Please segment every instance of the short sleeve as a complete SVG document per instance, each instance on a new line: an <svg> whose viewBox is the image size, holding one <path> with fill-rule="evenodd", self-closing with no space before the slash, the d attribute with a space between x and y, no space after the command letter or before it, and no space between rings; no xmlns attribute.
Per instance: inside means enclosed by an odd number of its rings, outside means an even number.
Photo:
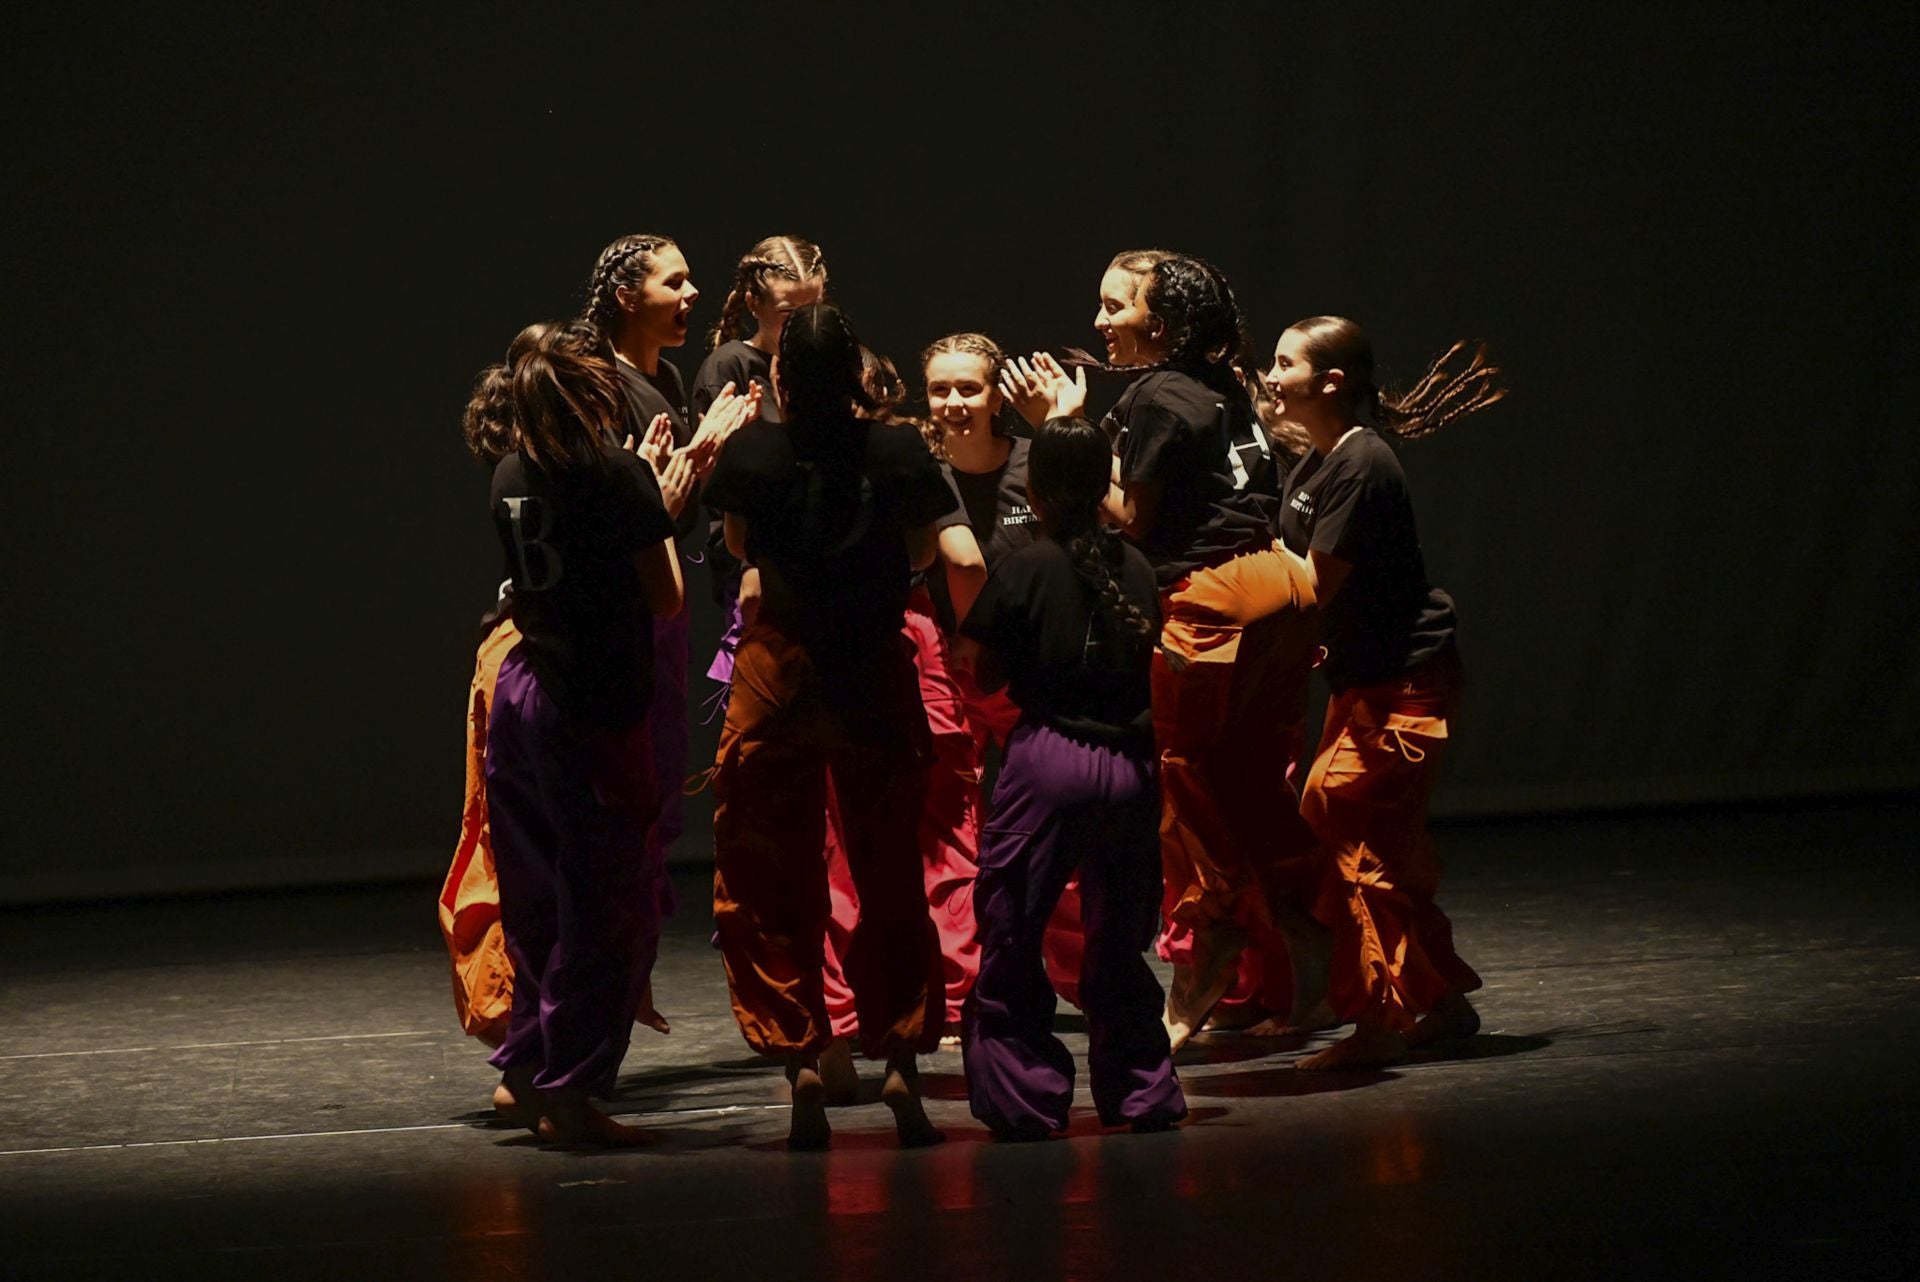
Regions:
<svg viewBox="0 0 1920 1282"><path fill-rule="evenodd" d="M965 521L965 511L953 482L931 454L917 432L909 428L896 428L890 445L893 455L893 471L900 489L900 510L903 523L912 528L935 523L959 510L960 520Z"/></svg>
<svg viewBox="0 0 1920 1282"><path fill-rule="evenodd" d="M756 421L747 425L734 434L722 448L717 462L704 487L703 499L710 508L750 517L765 511L773 501L772 492L782 472L778 434L782 429Z"/></svg>
<svg viewBox="0 0 1920 1282"><path fill-rule="evenodd" d="M1363 559L1355 554L1363 537L1368 482L1364 471L1343 461L1315 492L1315 510L1310 549L1351 562Z"/></svg>
<svg viewBox="0 0 1920 1282"><path fill-rule="evenodd" d="M730 381L735 382L737 391L744 378L729 355L716 351L703 362L697 374L691 397L691 411L696 420L705 415L723 387Z"/></svg>
<svg viewBox="0 0 1920 1282"><path fill-rule="evenodd" d="M1143 398L1131 408L1124 423L1125 433L1121 456L1121 477L1123 482L1159 482L1176 469L1186 443L1187 432L1181 419L1165 406L1151 398Z"/></svg>

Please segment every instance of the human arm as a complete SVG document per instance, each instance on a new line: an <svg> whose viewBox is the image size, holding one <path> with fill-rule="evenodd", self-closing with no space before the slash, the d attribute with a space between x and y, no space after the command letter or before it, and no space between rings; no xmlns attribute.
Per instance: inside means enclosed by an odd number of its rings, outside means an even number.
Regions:
<svg viewBox="0 0 1920 1282"><path fill-rule="evenodd" d="M684 588L677 551L672 540L665 539L633 552L633 563L639 579L643 598L652 614L658 617L670 617L678 614L684 602Z"/></svg>
<svg viewBox="0 0 1920 1282"><path fill-rule="evenodd" d="M949 599L955 620L964 619L987 581L987 570L983 556L970 525L954 524L938 529L938 545L939 559L943 563Z"/></svg>

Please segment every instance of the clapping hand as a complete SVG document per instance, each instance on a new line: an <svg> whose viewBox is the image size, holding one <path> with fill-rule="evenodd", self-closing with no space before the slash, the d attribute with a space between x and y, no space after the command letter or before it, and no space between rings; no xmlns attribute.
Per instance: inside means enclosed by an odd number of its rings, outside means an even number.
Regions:
<svg viewBox="0 0 1920 1282"><path fill-rule="evenodd" d="M1077 369L1071 378L1051 354L1037 351L1030 357L1018 357L1002 363L999 384L1001 392L1028 423L1036 428L1051 418L1079 415L1084 410L1087 394L1085 369Z"/></svg>

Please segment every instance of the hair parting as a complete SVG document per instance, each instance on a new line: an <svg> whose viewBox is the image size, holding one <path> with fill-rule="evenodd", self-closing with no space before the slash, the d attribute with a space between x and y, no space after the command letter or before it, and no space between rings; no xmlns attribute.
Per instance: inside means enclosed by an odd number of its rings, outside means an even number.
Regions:
<svg viewBox="0 0 1920 1282"><path fill-rule="evenodd" d="M753 306L765 298L768 280L776 278L801 283L817 279L824 283L827 273L823 253L817 245L801 237L781 235L765 238L754 245L738 262L719 318L709 335L708 346L711 350L739 337L743 319Z"/></svg>

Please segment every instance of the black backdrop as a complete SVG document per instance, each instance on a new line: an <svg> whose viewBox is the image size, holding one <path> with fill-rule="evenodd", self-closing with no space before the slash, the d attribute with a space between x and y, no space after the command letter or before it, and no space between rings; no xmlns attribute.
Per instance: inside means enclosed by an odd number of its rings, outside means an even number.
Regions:
<svg viewBox="0 0 1920 1282"><path fill-rule="evenodd" d="M1432 570L1461 602L1471 702L1440 806L1455 814L1850 792L1920 783L1920 681L1914 661L1916 527L1913 6L1162 5L1128 1L1055 7L617 6L590 14L495 3L452 13L163 9L129 20L46 9L12 18L6 54L8 512L3 899L428 871L450 850L458 815L461 717L476 618L497 576L477 469L463 457L456 421L472 376L526 320L570 313L597 248L628 230L679 237L714 318L733 258L759 235L792 229L826 247L836 293L872 344L904 358L947 329L983 327L1012 345L1088 343L1096 278L1115 249L1157 243L1206 254L1229 271L1264 345L1293 317L1328 310L1361 316L1400 375L1458 335L1490 339L1517 389L1506 406L1406 453Z"/></svg>

